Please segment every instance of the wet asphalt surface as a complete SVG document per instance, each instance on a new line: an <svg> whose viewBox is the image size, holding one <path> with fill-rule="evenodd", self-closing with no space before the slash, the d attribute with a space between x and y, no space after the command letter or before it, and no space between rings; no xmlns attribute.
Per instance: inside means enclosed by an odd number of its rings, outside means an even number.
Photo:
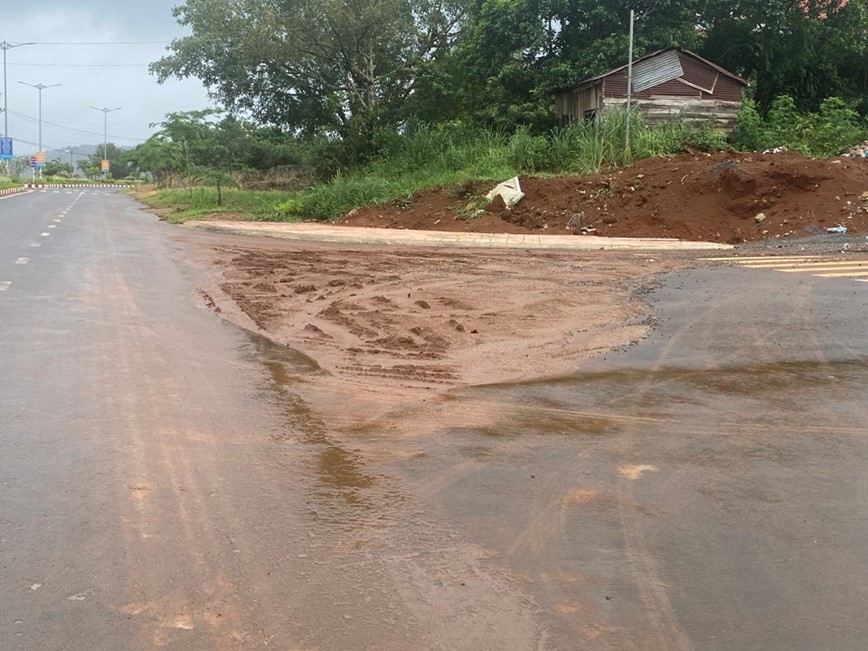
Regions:
<svg viewBox="0 0 868 651"><path fill-rule="evenodd" d="M662 277L647 295L656 323L648 340L587 362L577 373L553 380L453 389L441 401L452 413L494 413L486 426L435 429L422 439L392 440L375 430L351 442L304 401L306 379L316 375L316 362L225 323L207 309L196 291L203 277L185 262L185 236L139 211L131 200L113 192L31 193L0 202L0 626L0 649L297 649L863 649L868 638L868 478L868 329L865 324L868 283L707 263ZM375 451L388 446L389 463Z"/></svg>

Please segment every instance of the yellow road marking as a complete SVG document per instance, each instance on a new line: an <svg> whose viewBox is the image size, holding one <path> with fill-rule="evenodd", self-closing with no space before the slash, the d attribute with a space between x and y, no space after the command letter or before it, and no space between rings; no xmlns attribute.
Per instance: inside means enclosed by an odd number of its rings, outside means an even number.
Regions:
<svg viewBox="0 0 868 651"><path fill-rule="evenodd" d="M868 260L837 260L815 256L795 256L781 257L762 256L745 258L731 257L723 257L703 258L702 261L733 263L748 269L766 269L786 273L809 273L815 277L830 278L851 278L856 281L868 282L868 280L857 278L861 276L868 276Z"/></svg>
<svg viewBox="0 0 868 651"><path fill-rule="evenodd" d="M782 256L738 257L728 256L726 257L718 257L700 258L701 261L734 262L738 263L749 262L763 262L784 261L823 260L822 256Z"/></svg>
<svg viewBox="0 0 868 651"><path fill-rule="evenodd" d="M857 271L855 272L824 273L816 274L817 276L827 278L843 277L847 277L868 276L868 271Z"/></svg>
<svg viewBox="0 0 868 651"><path fill-rule="evenodd" d="M864 261L841 261L837 262L826 262L822 263L818 262L802 263L794 263L766 264L760 265L754 264L742 265L746 267L760 269L767 268L776 269L791 268L813 270L813 269L834 268L858 268L868 266L868 262Z"/></svg>

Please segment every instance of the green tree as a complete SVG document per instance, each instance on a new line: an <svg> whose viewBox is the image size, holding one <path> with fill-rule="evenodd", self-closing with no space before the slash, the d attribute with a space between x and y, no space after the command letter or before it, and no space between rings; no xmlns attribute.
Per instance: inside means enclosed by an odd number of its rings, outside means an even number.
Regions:
<svg viewBox="0 0 868 651"><path fill-rule="evenodd" d="M721 65L735 71L754 82L753 92L760 112L768 111L778 96L791 96L800 110L817 110L824 99L831 96L862 102L863 113L868 107L868 12L866 0L709 0L701 17L701 27L706 36L701 52Z"/></svg>
<svg viewBox="0 0 868 651"><path fill-rule="evenodd" d="M123 149L112 143L106 143L105 146L99 146L96 151L87 158L87 160L78 164L79 168L83 170L89 177L95 177L101 175L101 162L105 156L109 160L110 170L108 177L118 179L126 177L130 170L130 151Z"/></svg>
<svg viewBox="0 0 868 651"><path fill-rule="evenodd" d="M161 82L171 77L199 77L228 108L249 112L257 122L313 133L323 128L368 142L378 123L398 120L404 103L413 90L419 67L453 42L461 25L463 6L459 0L298 0L291 2L284 0L189 0L174 10L178 22L192 31L191 35L175 40L170 47L173 53L150 66Z"/></svg>
<svg viewBox="0 0 868 651"><path fill-rule="evenodd" d="M469 14L468 24L457 47L422 71L420 91L416 99L418 114L423 120L455 119L470 120L510 131L524 124L536 132L546 131L554 125L553 96L556 91L627 61L630 10L635 9L637 25L635 43L636 56L670 46L698 47L697 16L702 0L479 0Z"/></svg>
<svg viewBox="0 0 868 651"><path fill-rule="evenodd" d="M63 176L68 178L72 176L74 170L71 164L63 162L59 160L46 161L46 165L43 171L43 175L48 176Z"/></svg>

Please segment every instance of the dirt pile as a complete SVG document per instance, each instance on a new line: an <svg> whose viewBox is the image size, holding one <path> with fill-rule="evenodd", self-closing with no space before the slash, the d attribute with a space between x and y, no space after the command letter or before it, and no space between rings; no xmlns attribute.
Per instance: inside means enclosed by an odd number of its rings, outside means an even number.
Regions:
<svg viewBox="0 0 868 651"><path fill-rule="evenodd" d="M660 237L735 243L781 237L802 237L824 233L825 229L842 223L851 235L868 235L868 158L811 159L790 151L776 154L701 154L645 159L629 169L582 177L522 177L521 184L525 197L513 210L491 209L481 213L473 209L492 184L440 188L415 194L412 201L358 209L340 221L343 225L449 231L540 233L588 232L602 237Z"/></svg>

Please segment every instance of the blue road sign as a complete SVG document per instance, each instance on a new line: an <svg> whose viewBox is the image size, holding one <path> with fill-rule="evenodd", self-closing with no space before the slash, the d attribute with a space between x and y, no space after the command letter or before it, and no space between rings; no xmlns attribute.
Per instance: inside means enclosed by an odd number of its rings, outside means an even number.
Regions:
<svg viewBox="0 0 868 651"><path fill-rule="evenodd" d="M10 160L14 157L13 154L13 139L11 138L5 137L0 139L0 160Z"/></svg>

